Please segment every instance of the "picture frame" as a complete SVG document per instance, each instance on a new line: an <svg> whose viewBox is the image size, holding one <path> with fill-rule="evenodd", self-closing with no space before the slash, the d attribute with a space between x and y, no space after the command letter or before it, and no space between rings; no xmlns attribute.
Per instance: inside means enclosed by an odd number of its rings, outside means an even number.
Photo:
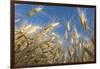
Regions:
<svg viewBox="0 0 100 69"><path fill-rule="evenodd" d="M54 3L43 2L25 1L11 1L11 37L10 35L11 39L11 68L23 68L34 67L51 66L68 65L85 64L96 63L96 6L94 5L84 5L72 4ZM84 11L87 15L87 19L85 20L83 12L81 16L81 14L82 10L86 10ZM61 27L57 27L57 28L58 29L54 30L55 27L59 25L59 23ZM48 53L43 52L43 50L46 50L47 48L47 51ZM53 38L51 42L50 40L49 42L49 37L50 39L51 40L51 36ZM85 21L88 21L90 23L85 23ZM33 48L38 46L41 48ZM56 49L55 45L59 45L58 46ZM48 51L49 51L53 54L48 54L49 52ZM44 46L42 51L42 47L40 46ZM54 38L58 38L56 39L54 41ZM40 44L42 43L40 42L46 42L44 43ZM37 28L38 29L40 30L37 31ZM67 51L67 55L65 55L66 53ZM83 36L86 35L87 37ZM60 40L61 38L62 42ZM47 46L46 49L45 47L46 46ZM53 50L51 50L52 47ZM72 20L72 25L71 23ZM26 23L29 22L31 23ZM59 36L62 35L61 37ZM72 43L69 42L71 41ZM52 45L49 44L51 43ZM78 45L79 42L79 47ZM78 48L81 47L83 48ZM48 49L49 48L50 48L50 50ZM78 51L78 56L77 54ZM85 53L84 55L82 54ZM50 57L48 56L51 55ZM42 10L43 8L43 12ZM17 13L18 11L18 15ZM89 27L90 25L90 29ZM90 31L91 29L91 33ZM23 35L25 34L25 36ZM79 37L78 35L79 33ZM27 39L26 37L27 35ZM66 46L67 44L67 48ZM45 57L44 55L45 53ZM40 56L41 54L41 58ZM67 16L68 15L70 16ZM43 27L40 27L41 26ZM80 26L82 27L79 27ZM23 33L24 31L24 34ZM34 32L36 33L33 33ZM38 32L38 35L37 33ZM61 35L58 35L59 34ZM92 34L94 35L91 35ZM88 39L85 39L86 38ZM31 45L32 44L34 45ZM89 45L90 44L92 45ZM30 47L27 47L28 46Z"/></svg>

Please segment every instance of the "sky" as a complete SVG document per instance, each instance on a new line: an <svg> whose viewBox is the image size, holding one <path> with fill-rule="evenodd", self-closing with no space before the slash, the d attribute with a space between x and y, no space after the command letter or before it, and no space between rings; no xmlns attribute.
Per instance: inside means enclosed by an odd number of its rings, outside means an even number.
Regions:
<svg viewBox="0 0 100 69"><path fill-rule="evenodd" d="M53 30L53 32L57 33L60 37L63 42L64 42L64 36L66 29L66 24L69 20L70 21L71 31L72 33L74 25L76 25L78 30L78 32L83 38L87 37L90 38L91 34L92 33L95 31L94 30L94 13L95 15L94 10L94 8L86 8L80 7L81 10L84 11L87 19L87 22L92 32L90 34L89 32L88 32L83 28L80 20L78 12L77 7L71 6L72 7L64 6L50 6L42 5L26 4L15 4L15 27L20 27L21 25L22 23L23 25L23 20L25 23L25 21L30 24L37 25L44 27L53 22L58 22L60 23L58 27ZM30 11L35 8L38 7L39 7L39 6L43 8L41 12L37 13L32 16L27 16L27 15L29 12ZM66 41L64 44L67 43Z"/></svg>

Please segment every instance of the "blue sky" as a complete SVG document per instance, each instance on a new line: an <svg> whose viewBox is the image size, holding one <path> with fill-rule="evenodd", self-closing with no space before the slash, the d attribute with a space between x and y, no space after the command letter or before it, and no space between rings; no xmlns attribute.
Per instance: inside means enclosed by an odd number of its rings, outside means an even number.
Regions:
<svg viewBox="0 0 100 69"><path fill-rule="evenodd" d="M71 18L70 26L71 24L71 31L73 31L73 26L76 25L78 30L79 34L84 37L89 37L92 35L90 34L94 32L94 13L95 15L94 11L94 8L81 8L80 6L81 10L83 10L85 12L87 19L88 24L91 29L92 32L90 33L87 32L82 26L80 22L79 13L78 15L77 7L73 7L61 6L46 6L42 5L44 6L41 5L43 8L44 9L40 12L35 14L36 15L30 16L28 18L27 13L34 8L38 7L39 5L25 4L16 4L15 7L15 19L21 19L15 24L17 28L18 27L23 23L23 21L27 20L29 22L27 23L32 23L34 25L39 25L44 27L45 26L46 26L51 23L55 21L55 22L59 22L60 24L58 27L53 30L55 32L59 35L62 40L63 40L65 31L66 30L66 26L67 20L68 22Z"/></svg>
<svg viewBox="0 0 100 69"><path fill-rule="evenodd" d="M82 29L82 25L81 25L77 9L76 7L58 6L43 6L41 5L43 8L44 9L40 12L32 16L28 17L27 18L27 13L34 8L38 7L39 5L34 5L30 4L32 5L26 4L19 4L15 6L15 9L16 19L19 18L22 20L20 21L19 22L19 26L20 24L20 22L25 19L27 19L29 23L30 23L30 22L34 24L38 24L42 26L46 26L50 23L54 21L59 22L60 22L60 24L59 28L55 29L54 31L58 33L58 34L63 36L64 33L66 29L65 29L67 21L71 19L71 24L70 22L71 26L71 30L73 30L73 25L74 25L76 24L78 29L78 33L79 32L85 36L90 36L90 34L86 32L86 31L83 27ZM80 8L84 11L85 11L86 16L88 21L87 21L90 28L91 28L92 32L94 31L94 18L93 20L94 14L94 9L92 8ZM16 26L18 26L18 22L17 24ZM21 16L18 16L19 15Z"/></svg>

